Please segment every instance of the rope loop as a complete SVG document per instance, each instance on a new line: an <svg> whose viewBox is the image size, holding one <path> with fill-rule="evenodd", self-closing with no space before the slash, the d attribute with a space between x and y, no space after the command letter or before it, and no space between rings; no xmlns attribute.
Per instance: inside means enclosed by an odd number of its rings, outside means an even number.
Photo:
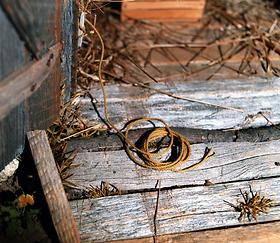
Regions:
<svg viewBox="0 0 280 243"><path fill-rule="evenodd" d="M182 165L190 159L191 149L189 141L185 137L171 129L162 119L156 118L147 118L143 117L145 118L140 118L130 121L126 126L123 138L125 151L131 160L138 165L147 168L158 170L170 170L179 172L183 172L192 169L213 155L213 151L208 149L205 152L205 154L201 160L193 165L189 166L185 168L181 169ZM155 127L146 132L141 136L137 142L132 142L129 138L129 131L140 123L146 122L145 121L149 122L154 124L154 121L160 122L165 126L161 127Z"/></svg>

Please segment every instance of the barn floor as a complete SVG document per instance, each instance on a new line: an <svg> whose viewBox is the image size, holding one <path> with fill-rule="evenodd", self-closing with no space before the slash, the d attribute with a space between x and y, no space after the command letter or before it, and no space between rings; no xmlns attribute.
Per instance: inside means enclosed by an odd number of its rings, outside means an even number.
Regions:
<svg viewBox="0 0 280 243"><path fill-rule="evenodd" d="M272 52L269 56L271 72L264 70L263 65L258 56L247 58L247 48L237 51L232 43L203 47L196 45L195 50L183 43L203 43L219 33L218 28L211 24L205 27L207 31L200 34L201 24L193 24L188 27L183 24L174 26L166 25L153 25L139 22L125 26L113 19L109 20L105 18L111 25L102 23L106 49L109 54L105 56L103 69L107 99L107 108L110 119L120 130L129 120L141 117L150 117L161 118L176 131L188 138L191 144L191 157L186 166L191 165L197 162L202 156L206 147L211 147L216 154L194 169L186 172L160 171L140 167L128 158L121 142L116 134L104 132L93 138L72 139L68 144L68 150L77 149L77 155L74 162L80 166L71 169L71 181L81 190L70 190L68 194L72 211L76 220L81 236L82 242L272 242L280 242L280 203L280 129L278 125L280 121L280 80L275 73L280 60L278 52ZM86 96L80 98L82 116L95 126L106 127L98 117L104 117L104 101L98 79L90 78L84 73L91 73L97 64L89 58L89 63L80 64L78 79L81 90L86 87L96 101L93 108L92 100ZM247 197L247 201L259 195L272 200L270 207L258 206L265 213L259 213L254 220L254 212L249 210L242 218L238 206L244 199L241 192ZM90 187L98 187L104 182L120 195L97 198L87 198L84 193ZM132 131L129 137L135 141L153 125L145 123ZM113 26L117 29L114 33L105 29L109 26ZM86 37L87 45L98 43L98 39L92 44ZM194 36L198 37L198 42L194 41ZM259 203L266 201L259 198ZM120 52L114 51L115 46Z"/></svg>

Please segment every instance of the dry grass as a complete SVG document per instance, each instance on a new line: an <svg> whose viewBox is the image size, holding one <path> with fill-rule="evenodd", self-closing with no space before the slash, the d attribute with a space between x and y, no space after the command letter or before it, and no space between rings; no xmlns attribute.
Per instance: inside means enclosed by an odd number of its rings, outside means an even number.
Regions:
<svg viewBox="0 0 280 243"><path fill-rule="evenodd" d="M246 192L242 192L240 189L240 193L242 196L244 201L242 202L238 202L236 205L229 202L225 201L227 204L235 209L235 211L240 212L240 215L238 219L240 221L244 220L247 216L247 218L250 222L252 218L256 221L257 221L257 216L262 213L268 213L269 207L273 206L273 201L270 199L263 196L262 197L258 191L254 193L250 185L250 192L244 191Z"/></svg>
<svg viewBox="0 0 280 243"><path fill-rule="evenodd" d="M119 13L114 10L105 8L99 9L93 1L87 1L89 6L86 10L81 6L81 10L85 12L87 17L91 22L96 24L104 39L106 53L103 62L104 83L109 77L110 82L117 81L133 84L165 81L177 79L194 79L200 77L207 79L219 78L221 73L228 73L232 76L244 77L253 76L280 76L278 66L279 62L280 48L278 41L280 37L279 14L270 1L253 0L249 1L219 1L209 0L206 12L200 24L191 25L187 24L174 25L170 24L162 24L137 20L121 23L118 18ZM98 81L97 75L100 50L97 37L86 24L83 30L83 45L78 51L78 85L84 89L89 89L94 80ZM177 64L172 68L160 68L153 59L154 54L161 55L164 60ZM185 61L179 60L174 51L175 49L190 53Z"/></svg>
<svg viewBox="0 0 280 243"><path fill-rule="evenodd" d="M120 189L119 189L115 186L109 183L102 181L100 186L94 186L90 185L87 189L86 187L85 193L86 197L91 198L98 198L107 196L120 195L121 193Z"/></svg>

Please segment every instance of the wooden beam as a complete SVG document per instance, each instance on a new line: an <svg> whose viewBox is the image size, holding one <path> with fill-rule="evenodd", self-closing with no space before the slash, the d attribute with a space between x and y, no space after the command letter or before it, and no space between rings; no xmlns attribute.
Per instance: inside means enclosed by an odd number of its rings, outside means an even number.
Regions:
<svg viewBox="0 0 280 243"><path fill-rule="evenodd" d="M140 117L155 117L163 119L172 127L180 127L212 130L217 129L237 129L253 127L258 127L267 125L267 120L258 112L262 112L275 124L280 123L280 111L279 107L280 99L280 78L274 78L265 79L257 78L249 78L246 80L218 80L208 81L204 80L194 81L172 81L165 83L149 83L148 88L160 90L189 100L185 100L175 99L164 94L149 89L145 89L129 85L115 85L113 84L106 86L108 112L112 121L120 128L128 121ZM92 111L93 107L89 98L81 98L83 116L89 120L96 123L99 119L96 113ZM98 100L97 107L102 117L103 115L103 96L98 85L92 88L92 96ZM151 127L151 124L144 124L140 127ZM207 103L212 105L199 103L199 101ZM225 108L218 107L223 105Z"/></svg>
<svg viewBox="0 0 280 243"><path fill-rule="evenodd" d="M215 150L215 155L195 169L184 173L168 171L159 171L143 168L135 164L129 159L124 150L111 151L91 152L90 148L78 152L74 162L80 165L69 172L72 174L71 181L83 188L87 187L90 185L99 186L101 181L105 181L113 184L125 192L140 190L153 190L158 180L162 180L161 185L162 188L175 187L180 187L204 185L205 180L209 180L213 183L222 183L257 179L271 177L280 176L280 168L277 164L280 159L280 152L277 151L280 146L280 140L261 143L247 142L234 143L236 142L218 143L211 143L206 145ZM184 165L186 166L191 165L198 161L203 155L206 144L194 144L191 147L191 160ZM85 147L85 145L80 144L79 147Z"/></svg>
<svg viewBox="0 0 280 243"><path fill-rule="evenodd" d="M174 234L204 230L208 230L223 227L223 228L253 224L257 222L246 219L242 221L237 221L240 214L224 202L225 200L236 204L237 200L243 201L239 189L249 192L249 185L250 183L254 191L259 191L262 195L271 199L278 203L280 199L279 189L280 183L280 177L250 181L229 183L207 186L197 186L180 189L166 190L160 191L156 221L157 235ZM81 233L81 240L84 242L103 242L112 240L131 239L147 237L152 237L154 234L154 217L157 198L157 191L153 192L146 192L95 199L83 199L70 202L73 213ZM258 223L262 223L276 221L280 221L280 208L276 202L267 214L260 214L258 218ZM272 239L279 239L279 231L270 230L271 234L267 231L262 231L256 232L258 239L268 236Z"/></svg>
<svg viewBox="0 0 280 243"><path fill-rule="evenodd" d="M49 144L47 136L45 131L36 130L38 131L27 132L27 136L32 154L46 199L53 222L55 228L59 238L60 242L65 243L79 243L80 241L79 234L72 214L69 205L61 180L57 170L56 164Z"/></svg>
<svg viewBox="0 0 280 243"><path fill-rule="evenodd" d="M11 110L33 94L49 76L53 71L60 57L61 44L56 44L38 61L34 61L24 66L20 69L10 75L0 82L0 120L2 120Z"/></svg>

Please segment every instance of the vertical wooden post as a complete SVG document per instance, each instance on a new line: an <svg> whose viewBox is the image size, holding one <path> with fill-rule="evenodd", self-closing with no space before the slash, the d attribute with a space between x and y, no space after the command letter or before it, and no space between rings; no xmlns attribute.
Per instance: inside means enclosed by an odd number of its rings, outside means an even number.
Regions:
<svg viewBox="0 0 280 243"><path fill-rule="evenodd" d="M27 132L27 136L29 143L34 162L36 166L43 190L49 209L53 222L55 228L58 235L59 240L63 243L80 243L80 238L79 233L68 202L60 177L58 173L56 165L47 137L46 132L41 130Z"/></svg>

